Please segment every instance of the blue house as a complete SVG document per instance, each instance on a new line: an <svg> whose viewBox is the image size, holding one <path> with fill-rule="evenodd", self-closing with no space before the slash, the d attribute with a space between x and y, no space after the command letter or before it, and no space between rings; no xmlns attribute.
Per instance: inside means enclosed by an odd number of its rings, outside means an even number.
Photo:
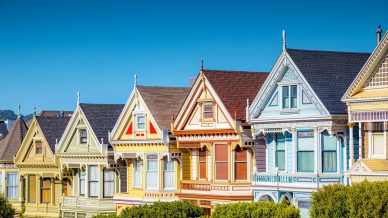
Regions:
<svg viewBox="0 0 388 218"><path fill-rule="evenodd" d="M346 89L357 74L370 54L362 53L323 51L317 51L285 48L285 33L283 39L283 50L267 79L249 108L248 117L253 129L253 134L256 140L256 171L253 181L254 201L269 200L277 202L286 199L301 209L302 214L306 214L311 204L311 193L324 185L336 183L347 183L346 172L349 165L349 151L348 147L349 131L347 120L346 105L341 102L341 98ZM358 153L356 148L353 153Z"/></svg>

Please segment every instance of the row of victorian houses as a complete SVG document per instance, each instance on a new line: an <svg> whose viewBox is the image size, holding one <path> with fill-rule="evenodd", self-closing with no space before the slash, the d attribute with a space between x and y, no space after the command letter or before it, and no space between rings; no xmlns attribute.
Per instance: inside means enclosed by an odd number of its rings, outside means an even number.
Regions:
<svg viewBox="0 0 388 218"><path fill-rule="evenodd" d="M164 87L135 85L125 105L80 103L78 98L76 109L72 112L44 111L34 117L28 124L19 116L12 127L0 142L0 190L18 211L29 217L58 217L73 218L90 217L98 213L120 212L125 207L161 201L186 200L202 207L209 213L215 205L233 202L268 200L278 202L285 199L299 207L304 214L311 205L311 193L325 185L336 183L349 185L366 179L370 181L388 180L387 132L388 128L388 33L383 38L379 29L377 46L371 54L365 53L308 50L287 48L283 33L283 49L270 72L244 72L201 69L191 87Z"/></svg>

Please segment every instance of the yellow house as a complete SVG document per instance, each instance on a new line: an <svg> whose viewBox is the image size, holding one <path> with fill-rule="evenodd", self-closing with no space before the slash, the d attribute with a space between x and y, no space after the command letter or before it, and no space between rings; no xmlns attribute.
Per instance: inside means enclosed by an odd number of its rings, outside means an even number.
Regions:
<svg viewBox="0 0 388 218"><path fill-rule="evenodd" d="M206 70L202 69L194 83L175 120L173 132L177 140L177 147L182 152L183 168L183 173L178 197L183 200L188 200L206 209L208 214L215 205L231 202L252 201L251 180L255 167L255 160L253 143L250 126L247 122L246 118L249 101L253 99L269 73Z"/></svg>
<svg viewBox="0 0 388 218"><path fill-rule="evenodd" d="M14 162L15 155L18 150L27 131L27 126L23 119L19 115L17 119L11 128L9 132L0 142L0 191L9 201L16 210L17 213L20 213L22 208L22 195L20 195L22 188L20 185L19 176L19 171Z"/></svg>
<svg viewBox="0 0 388 218"><path fill-rule="evenodd" d="M112 131L110 141L114 149L115 159L119 165L120 181L120 188L119 193L115 194L114 199L118 213L125 207L144 204L157 201L169 201L176 200L176 192L179 188L179 177L181 173L181 156L176 147L175 140L171 135L170 126L182 103L187 93L187 88L167 87L135 86L115 126Z"/></svg>
<svg viewBox="0 0 388 218"><path fill-rule="evenodd" d="M388 139L387 135L388 129L388 33L381 40L381 30L379 27L377 33L378 44L346 92L342 100L347 103L349 121L350 139L350 160L349 164L350 168L349 175L352 182L359 182L365 180L373 181L382 180L388 180Z"/></svg>
<svg viewBox="0 0 388 218"><path fill-rule="evenodd" d="M34 116L24 139L16 155L15 161L16 165L19 170L21 191L20 194L24 202L25 215L28 217L59 217L60 213L60 206L63 186L60 177L60 173L55 155L55 147L66 127L69 117L62 114L57 116Z"/></svg>

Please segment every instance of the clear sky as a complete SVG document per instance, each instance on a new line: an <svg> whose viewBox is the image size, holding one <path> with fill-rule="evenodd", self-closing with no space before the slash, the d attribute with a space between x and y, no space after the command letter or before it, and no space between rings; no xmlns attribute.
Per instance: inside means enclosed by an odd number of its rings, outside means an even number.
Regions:
<svg viewBox="0 0 388 218"><path fill-rule="evenodd" d="M23 114L31 113L35 105L39 110L50 109L73 110L75 106L77 89L81 94L81 102L100 103L125 103L133 84L133 74L138 74L138 83L146 85L161 85L188 86L191 78L199 72L200 60L204 58L205 68L214 69L269 71L281 50L281 29L287 30L287 47L311 49L358 51L372 51L375 45L375 32L377 24L382 24L384 29L388 28L388 1L343 1L337 0L311 1L217 1L203 0L158 1L136 0L118 1L55 0L39 1L0 0L0 109L17 109L17 105L21 104Z"/></svg>

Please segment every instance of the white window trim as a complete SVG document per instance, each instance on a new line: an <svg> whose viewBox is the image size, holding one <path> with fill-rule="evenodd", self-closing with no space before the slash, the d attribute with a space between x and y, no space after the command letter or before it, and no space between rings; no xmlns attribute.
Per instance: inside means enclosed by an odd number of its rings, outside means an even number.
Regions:
<svg viewBox="0 0 388 218"><path fill-rule="evenodd" d="M156 173L157 171L156 176L157 176L156 181L157 179L156 187L148 187L148 171L149 173L148 168L148 156L147 154L146 163L146 184L145 182L146 190L149 191L158 191L160 186L159 174L160 164L159 166L160 162L159 156L160 155L156 154L157 158L155 159L149 159L151 160L155 160L157 165L156 168ZM148 154L151 155L153 154Z"/></svg>
<svg viewBox="0 0 388 218"><path fill-rule="evenodd" d="M89 136L88 132L86 128L82 127L83 128L78 128L77 131L78 135L77 133L78 137L78 144L82 144L83 145L88 144L89 140ZM81 142L81 130L85 130L86 132L86 142L84 143Z"/></svg>
<svg viewBox="0 0 388 218"><path fill-rule="evenodd" d="M132 187L136 189L138 189L142 188L142 175L143 163L140 163L140 179L138 187L137 184L136 186L134 182L135 178L135 165L134 163L136 162L133 162L132 167ZM137 162L141 162L143 160L136 159L135 161Z"/></svg>
<svg viewBox="0 0 388 218"><path fill-rule="evenodd" d="M383 133L379 133L382 134L383 134L384 140L385 143L383 147L384 151L385 152L381 155L373 155L373 150L372 150L374 146L373 139L373 132L369 131L368 134L368 145L369 143L368 153L369 159L386 159L387 155L386 156L387 152L387 135L385 130Z"/></svg>
<svg viewBox="0 0 388 218"><path fill-rule="evenodd" d="M278 91L279 101L280 101L278 105L280 106L281 110L281 112L286 113L298 113L300 109L300 100L301 96L300 94L301 90L301 86L299 83L295 83L291 82L292 83L278 83ZM289 97L288 102L289 100L289 106L288 108L284 108L283 105L283 92L282 88L285 86L287 86L289 90ZM297 87L296 106L295 108L291 108L291 86L295 86Z"/></svg>
<svg viewBox="0 0 388 218"><path fill-rule="evenodd" d="M146 114L144 113L136 113L134 114L135 122L135 131L146 131L147 127ZM142 116L144 117L144 128L141 128L141 130L138 126L138 117L139 117Z"/></svg>
<svg viewBox="0 0 388 218"><path fill-rule="evenodd" d="M164 187L163 187L165 191L172 191L176 190L176 183L177 185L176 176L176 167L175 163L176 165L175 161L171 160L170 161L172 162L174 175L173 178L174 182L173 187L167 187L165 186L167 185L163 184ZM163 181L165 178L165 169L163 169ZM164 161L166 161L165 159ZM171 172L170 170L169 172Z"/></svg>

